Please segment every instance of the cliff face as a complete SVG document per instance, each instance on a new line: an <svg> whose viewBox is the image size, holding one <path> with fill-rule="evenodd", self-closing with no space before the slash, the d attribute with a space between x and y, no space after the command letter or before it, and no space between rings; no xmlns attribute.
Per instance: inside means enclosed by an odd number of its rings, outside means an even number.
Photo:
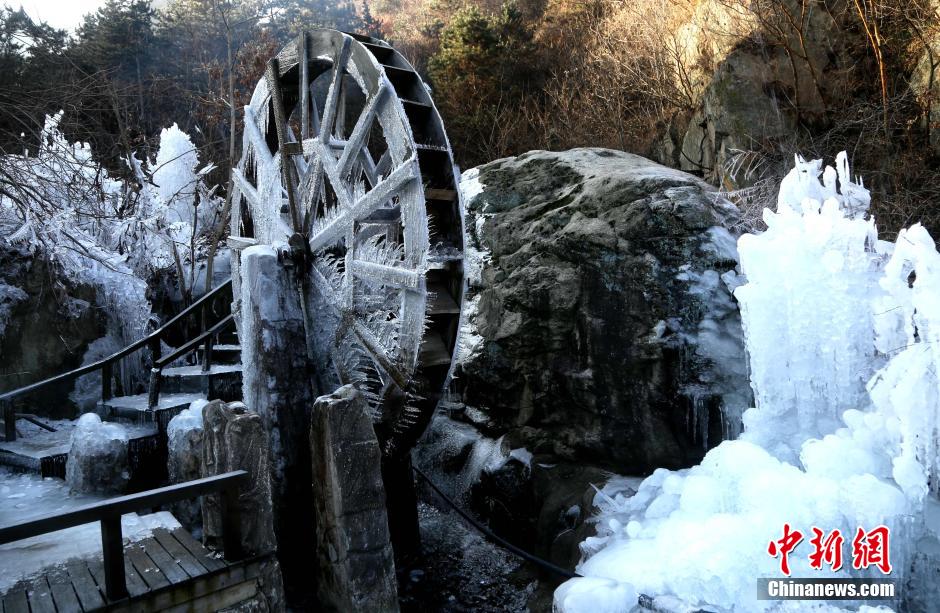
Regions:
<svg viewBox="0 0 940 613"><path fill-rule="evenodd" d="M95 307L96 292L94 287L73 283L45 260L23 249L3 245L0 251L0 390L6 391L49 377L79 366L90 343L103 336L105 332L106 314ZM73 409L65 399L73 386L69 383L61 387L41 391L32 397L30 409L51 417L70 417Z"/></svg>

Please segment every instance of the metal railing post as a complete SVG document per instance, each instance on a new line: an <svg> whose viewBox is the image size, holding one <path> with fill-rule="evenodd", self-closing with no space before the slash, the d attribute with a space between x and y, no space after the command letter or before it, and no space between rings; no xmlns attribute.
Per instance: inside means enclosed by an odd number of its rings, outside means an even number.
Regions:
<svg viewBox="0 0 940 613"><path fill-rule="evenodd" d="M120 514L104 516L100 519L101 528L102 550L106 592L107 598L111 601L119 600L128 596L126 584L123 550L123 543Z"/></svg>
<svg viewBox="0 0 940 613"><path fill-rule="evenodd" d="M213 344L213 337L209 336L206 340L204 347L204 351L202 369L202 373L208 373L211 369L212 362Z"/></svg>
<svg viewBox="0 0 940 613"><path fill-rule="evenodd" d="M101 375L102 393L101 397L102 401L109 401L112 397L112 362L107 362L102 366Z"/></svg>
<svg viewBox="0 0 940 613"><path fill-rule="evenodd" d="M5 429L5 438L6 442L14 442L16 439L16 423L15 406L13 400L7 400L0 403L0 407L2 407Z"/></svg>
<svg viewBox="0 0 940 613"><path fill-rule="evenodd" d="M151 369L148 393L148 406L150 409L154 409L158 406L162 376L161 367L155 367Z"/></svg>

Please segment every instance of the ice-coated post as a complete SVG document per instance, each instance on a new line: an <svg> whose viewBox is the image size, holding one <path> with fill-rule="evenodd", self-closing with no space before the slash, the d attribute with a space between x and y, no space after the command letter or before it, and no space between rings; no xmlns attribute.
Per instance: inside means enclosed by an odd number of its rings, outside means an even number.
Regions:
<svg viewBox="0 0 940 613"><path fill-rule="evenodd" d="M284 268L274 248L259 245L246 248L241 255L241 325L239 330L243 365L243 399L246 406L259 415L270 438L270 466L274 524L279 556L288 590L309 588L309 557L315 546L312 516L311 469L309 438L309 416L316 397L314 386L315 373L308 357L304 314L300 300L300 282L296 268Z"/></svg>

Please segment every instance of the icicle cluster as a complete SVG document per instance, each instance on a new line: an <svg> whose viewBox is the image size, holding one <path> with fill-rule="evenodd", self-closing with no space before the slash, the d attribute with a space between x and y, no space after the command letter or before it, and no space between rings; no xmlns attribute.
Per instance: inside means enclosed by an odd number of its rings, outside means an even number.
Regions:
<svg viewBox="0 0 940 613"><path fill-rule="evenodd" d="M740 440L726 441L710 451L700 465L681 471L658 470L634 492L624 481L613 482L595 497L597 534L582 543L583 560L577 570L588 578L570 580L555 592L555 607L564 613L630 610L645 593L664 606L691 607L708 606L730 611L799 610L799 604L757 601L754 582L759 577L782 577L778 560L767 554L767 542L780 538L784 521L808 534L812 526L849 535L883 524L892 529L891 556L901 586L921 586L901 596L911 602L929 603L937 594L926 594L937 562L929 551L938 544L935 496L927 495L940 479L940 380L940 255L928 233L918 224L901 233L893 246L876 240L874 221L863 219L870 199L862 184L850 181L845 155L840 153L836 169L821 170L821 162L799 160L781 186L777 212L765 211L766 233L741 237L738 247L747 283L738 288L756 403L745 415L745 431ZM809 566L809 543L789 557L794 577L859 576L849 563L835 575L831 569L815 570Z"/></svg>

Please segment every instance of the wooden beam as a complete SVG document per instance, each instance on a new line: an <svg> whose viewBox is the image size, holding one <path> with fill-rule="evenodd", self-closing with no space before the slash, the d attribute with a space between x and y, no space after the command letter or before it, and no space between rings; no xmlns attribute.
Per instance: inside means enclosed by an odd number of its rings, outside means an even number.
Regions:
<svg viewBox="0 0 940 613"><path fill-rule="evenodd" d="M291 170L293 166L288 153L287 118L279 81L279 68L277 58L273 58L267 63L266 77L271 95L271 104L273 109L280 156L280 163L283 187L287 193L293 232L301 232L301 221L296 200L294 180L294 176Z"/></svg>

